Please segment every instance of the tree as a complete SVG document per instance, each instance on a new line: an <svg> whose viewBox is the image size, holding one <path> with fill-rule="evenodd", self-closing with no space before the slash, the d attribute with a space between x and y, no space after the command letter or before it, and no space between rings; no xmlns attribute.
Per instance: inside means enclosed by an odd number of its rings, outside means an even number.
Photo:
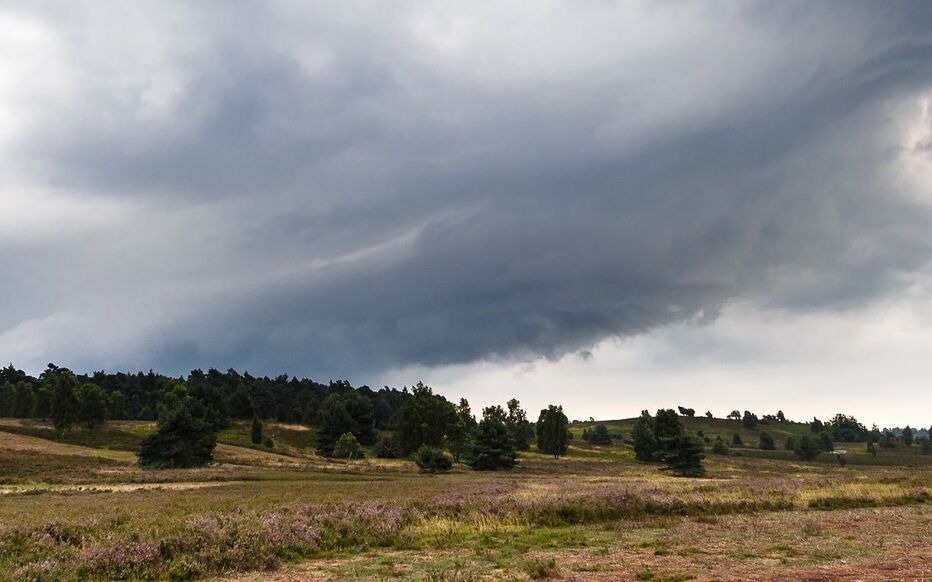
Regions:
<svg viewBox="0 0 932 582"><path fill-rule="evenodd" d="M739 433L735 432L734 434L733 432L732 442L732 446L743 446L743 441Z"/></svg>
<svg viewBox="0 0 932 582"><path fill-rule="evenodd" d="M798 442L795 451L796 455L807 461L811 461L817 458L824 450L822 445L818 439L808 435L803 435Z"/></svg>
<svg viewBox="0 0 932 582"><path fill-rule="evenodd" d="M729 455L729 449L727 445L721 435L718 435L713 445L713 453L719 455Z"/></svg>
<svg viewBox="0 0 932 582"><path fill-rule="evenodd" d="M364 458L365 454L359 442L352 432L346 432L339 437L334 446L332 456L335 458L348 459L346 460Z"/></svg>
<svg viewBox="0 0 932 582"><path fill-rule="evenodd" d="M471 431L476 428L477 422L471 411L471 409L467 399L461 398L456 408L457 414L462 421L468 431Z"/></svg>
<svg viewBox="0 0 932 582"><path fill-rule="evenodd" d="M456 408L450 403L441 397L434 395L431 388L420 382L412 388L412 396L404 403L399 412L397 421L398 427L398 435L403 454L408 455L418 450L423 444L437 448L442 446L449 425L453 424L457 416Z"/></svg>
<svg viewBox="0 0 932 582"><path fill-rule="evenodd" d="M441 449L425 445L419 448L415 456L415 463L423 472L434 473L448 472L452 467L453 462L450 457Z"/></svg>
<svg viewBox="0 0 932 582"><path fill-rule="evenodd" d="M549 405L547 409L541 410L537 424L537 440L538 448L541 452L553 455L555 457L565 454L570 439L568 427L568 420L561 406Z"/></svg>
<svg viewBox="0 0 932 582"><path fill-rule="evenodd" d="M109 401L105 392L98 385L91 383L85 383L78 387L76 393L76 397L79 404L78 420L86 429L93 429L103 425L106 421L109 410Z"/></svg>
<svg viewBox="0 0 932 582"><path fill-rule="evenodd" d="M11 417L15 416L16 402L16 390L13 384L6 382L0 386L0 416L5 417Z"/></svg>
<svg viewBox="0 0 932 582"><path fill-rule="evenodd" d="M520 402L513 398L506 403L507 409L507 413L505 421L513 440L515 447L518 451L527 451L530 447L530 442L534 435L534 431L527 419L525 411L520 408Z"/></svg>
<svg viewBox="0 0 932 582"><path fill-rule="evenodd" d="M251 431L251 442L257 445L261 443L263 439L263 424L260 420L257 415L254 415L252 420Z"/></svg>
<svg viewBox="0 0 932 582"><path fill-rule="evenodd" d="M688 417L694 417L695 415L695 410L691 408L686 408L682 406L678 406L678 410L681 415Z"/></svg>
<svg viewBox="0 0 932 582"><path fill-rule="evenodd" d="M824 427L830 431L834 441L839 442L862 442L868 438L869 432L865 426L859 422L855 417L839 413Z"/></svg>
<svg viewBox="0 0 932 582"><path fill-rule="evenodd" d="M478 425L474 438L471 442L465 456L465 463L476 470L492 470L512 468L515 464L517 456L505 423L496 416L491 415L485 417Z"/></svg>
<svg viewBox="0 0 932 582"><path fill-rule="evenodd" d="M742 423L745 428L753 428L758 425L759 420L757 416L749 411L745 410L742 419Z"/></svg>
<svg viewBox="0 0 932 582"><path fill-rule="evenodd" d="M877 449L873 441L868 439L867 443L866 448L867 453L872 457L876 457L877 453Z"/></svg>
<svg viewBox="0 0 932 582"><path fill-rule="evenodd" d="M920 446L920 450L921 454L926 455L932 454L932 440L930 440L930 437L921 437L917 440Z"/></svg>
<svg viewBox="0 0 932 582"><path fill-rule="evenodd" d="M706 411L705 416L710 419L714 418L713 417L713 413L710 412L712 411Z"/></svg>
<svg viewBox="0 0 932 582"><path fill-rule="evenodd" d="M398 458L402 456L399 442L396 437L393 435L380 438L373 447L373 454L379 458Z"/></svg>
<svg viewBox="0 0 932 582"><path fill-rule="evenodd" d="M703 442L692 435L680 434L672 443L669 449L663 453L662 459L665 464L664 470L668 470L680 476L692 476L696 477L704 475L705 471L702 462L705 457Z"/></svg>
<svg viewBox="0 0 932 582"><path fill-rule="evenodd" d="M611 445L613 441L612 437L608 430L607 426L603 424L596 424L589 434L589 442L596 445Z"/></svg>
<svg viewBox="0 0 932 582"><path fill-rule="evenodd" d="M170 402L160 403L159 409L158 430L143 439L138 454L140 464L145 467L157 469L170 468L186 468L206 465L211 461L216 442L216 437L211 425L198 412L192 399L185 394L179 394L179 390L173 390L174 394Z"/></svg>
<svg viewBox="0 0 932 582"><path fill-rule="evenodd" d="M76 395L76 383L73 375L69 372L61 372L51 377L52 389L52 398L50 415L53 425L58 432L68 431L78 420L79 408L80 404Z"/></svg>
<svg viewBox="0 0 932 582"><path fill-rule="evenodd" d="M337 440L346 432L352 433L358 442L367 445L374 444L377 437L374 426L374 416L372 408L368 401L359 396L355 391L334 392L324 400L318 412L318 429L316 447L317 453L323 456L332 456Z"/></svg>
<svg viewBox="0 0 932 582"><path fill-rule="evenodd" d="M821 433L824 429L824 425L819 419L814 417L812 422L810 424L810 428L811 432L816 433Z"/></svg>
<svg viewBox="0 0 932 582"><path fill-rule="evenodd" d="M451 416L446 428L446 433L444 441L447 448L450 452L456 462L459 462L460 458L465 451L467 447L471 431L467 426L462 415L456 413Z"/></svg>
<svg viewBox="0 0 932 582"><path fill-rule="evenodd" d="M657 453L658 446L654 431L654 422L648 411L644 409L634 425L632 437L636 459L643 462L648 462L653 461Z"/></svg>
<svg viewBox="0 0 932 582"><path fill-rule="evenodd" d="M733 410L728 414L726 418L734 420L741 420L741 414L739 410Z"/></svg>
<svg viewBox="0 0 932 582"><path fill-rule="evenodd" d="M777 414L776 416L779 422L783 423L787 422L787 420L782 410L778 410Z"/></svg>
<svg viewBox="0 0 932 582"><path fill-rule="evenodd" d="M908 424L902 431L901 436L904 444L908 447L912 446L914 438L913 431Z"/></svg>
<svg viewBox="0 0 932 582"><path fill-rule="evenodd" d="M894 436L891 431L885 429L882 433L879 441L878 442L881 448L891 448L891 449L896 447L896 440Z"/></svg>
<svg viewBox="0 0 932 582"><path fill-rule="evenodd" d="M15 408L14 413L17 418L27 418L31 417L34 409L36 398L33 388L27 381L21 381L16 384L15 391Z"/></svg>
<svg viewBox="0 0 932 582"><path fill-rule="evenodd" d="M763 450L775 450L776 448L775 443L773 437L766 432L761 432L760 435L759 448Z"/></svg>
<svg viewBox="0 0 932 582"><path fill-rule="evenodd" d="M41 420L44 421L50 416L52 404L52 394L46 386L41 386L36 392L35 404L32 416Z"/></svg>
<svg viewBox="0 0 932 582"><path fill-rule="evenodd" d="M682 422L673 409L658 409L654 421L654 435L656 439L658 449L661 453L673 451L678 445L679 438L684 434L684 430Z"/></svg>

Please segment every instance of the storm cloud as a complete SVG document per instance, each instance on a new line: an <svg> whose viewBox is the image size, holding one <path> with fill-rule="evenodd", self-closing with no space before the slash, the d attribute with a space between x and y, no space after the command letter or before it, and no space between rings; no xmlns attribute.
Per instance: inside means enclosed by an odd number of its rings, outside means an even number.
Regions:
<svg viewBox="0 0 932 582"><path fill-rule="evenodd" d="M351 378L404 367L553 358L590 348L606 338L636 336L670 323L709 321L735 300L795 313L850 310L900 291L928 272L932 249L932 7L927 3L631 3L589 2L479 3L179 3L29 3L0 8L0 319L0 357L34 369L53 359L78 369L128 367L179 372L209 366Z"/></svg>

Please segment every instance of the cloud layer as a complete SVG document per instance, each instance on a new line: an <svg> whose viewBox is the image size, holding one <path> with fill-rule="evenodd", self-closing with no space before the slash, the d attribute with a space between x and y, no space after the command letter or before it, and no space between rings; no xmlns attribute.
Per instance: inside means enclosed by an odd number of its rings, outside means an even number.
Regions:
<svg viewBox="0 0 932 582"><path fill-rule="evenodd" d="M53 359L78 368L153 367L172 372L208 365L352 378L398 368L564 356L613 337L631 337L677 321L714 320L719 310L737 300L792 313L851 310L900 292L929 264L932 190L932 7L925 3L633 4L558 2L443 5L405 1L383 11L362 3L157 3L148 5L24 3L0 12L0 183L0 356L33 368Z"/></svg>

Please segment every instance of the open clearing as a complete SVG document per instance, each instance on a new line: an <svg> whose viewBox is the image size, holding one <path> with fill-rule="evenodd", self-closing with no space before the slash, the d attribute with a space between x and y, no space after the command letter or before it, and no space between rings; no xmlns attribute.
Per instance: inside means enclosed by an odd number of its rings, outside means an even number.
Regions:
<svg viewBox="0 0 932 582"><path fill-rule="evenodd" d="M226 580L389 579L458 580L489 579L700 580L918 580L932 576L932 459L910 450L883 451L877 459L853 454L846 468L824 455L819 462L803 463L781 452L738 448L739 456L708 456L706 479L673 478L653 466L634 462L628 446L594 447L576 440L568 458L555 459L531 452L523 455L517 470L497 473L473 472L460 467L442 476L421 475L409 461L374 460L343 463L317 458L295 426L271 427L280 435L273 448L243 446L245 423L222 435L215 464L199 470L146 471L135 465L132 451L74 443L100 443L109 437L123 446L150 428L115 422L100 434L56 437L39 424L8 421L0 424L0 580L203 578ZM692 427L714 435L716 426ZM719 427L724 435L734 424Z"/></svg>

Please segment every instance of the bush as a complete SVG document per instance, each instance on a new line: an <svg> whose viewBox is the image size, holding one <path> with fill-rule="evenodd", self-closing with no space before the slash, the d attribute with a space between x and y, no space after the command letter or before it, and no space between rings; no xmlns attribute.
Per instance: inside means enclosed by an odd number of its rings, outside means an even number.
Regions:
<svg viewBox="0 0 932 582"><path fill-rule="evenodd" d="M265 437L263 441L264 446L269 449L274 448L274 443L273 439L269 437Z"/></svg>
<svg viewBox="0 0 932 582"><path fill-rule="evenodd" d="M373 448L373 454L379 458L393 459L401 457L401 449L400 444L397 438L393 436L383 436L378 440Z"/></svg>
<svg viewBox="0 0 932 582"><path fill-rule="evenodd" d="M930 437L920 437L918 440L919 445L921 454L926 455L932 454L932 441L930 441Z"/></svg>
<svg viewBox="0 0 932 582"><path fill-rule="evenodd" d="M760 435L759 448L763 450L775 450L776 448L774 440L772 436L765 432L761 432Z"/></svg>
<svg viewBox="0 0 932 582"><path fill-rule="evenodd" d="M828 432L823 432L819 434L820 441L824 451L829 452L834 451L834 447L833 440L831 436Z"/></svg>
<svg viewBox="0 0 932 582"><path fill-rule="evenodd" d="M729 448L720 434L716 439L713 446L713 453L719 455L729 455Z"/></svg>
<svg viewBox="0 0 932 582"><path fill-rule="evenodd" d="M436 473L447 472L451 470L453 463L452 458L440 449L426 445L422 445L415 454L415 463L423 472L432 473Z"/></svg>
<svg viewBox="0 0 932 582"><path fill-rule="evenodd" d="M597 424L588 434L588 441L595 445L612 445L612 437L605 424Z"/></svg>
<svg viewBox="0 0 932 582"><path fill-rule="evenodd" d="M743 446L743 441L739 433L734 433L732 439L732 445L735 446Z"/></svg>
<svg viewBox="0 0 932 582"><path fill-rule="evenodd" d="M811 461L816 459L824 450L822 443L817 439L809 435L805 435L800 438L794 453L804 460Z"/></svg>
<svg viewBox="0 0 932 582"><path fill-rule="evenodd" d="M359 459L364 458L365 454L361 446L355 436L350 432L346 432L341 435L334 446L332 456L336 458L347 459Z"/></svg>
<svg viewBox="0 0 932 582"><path fill-rule="evenodd" d="M791 436L788 436L785 442L784 448L791 451L795 450L796 446L796 441L795 437Z"/></svg>

